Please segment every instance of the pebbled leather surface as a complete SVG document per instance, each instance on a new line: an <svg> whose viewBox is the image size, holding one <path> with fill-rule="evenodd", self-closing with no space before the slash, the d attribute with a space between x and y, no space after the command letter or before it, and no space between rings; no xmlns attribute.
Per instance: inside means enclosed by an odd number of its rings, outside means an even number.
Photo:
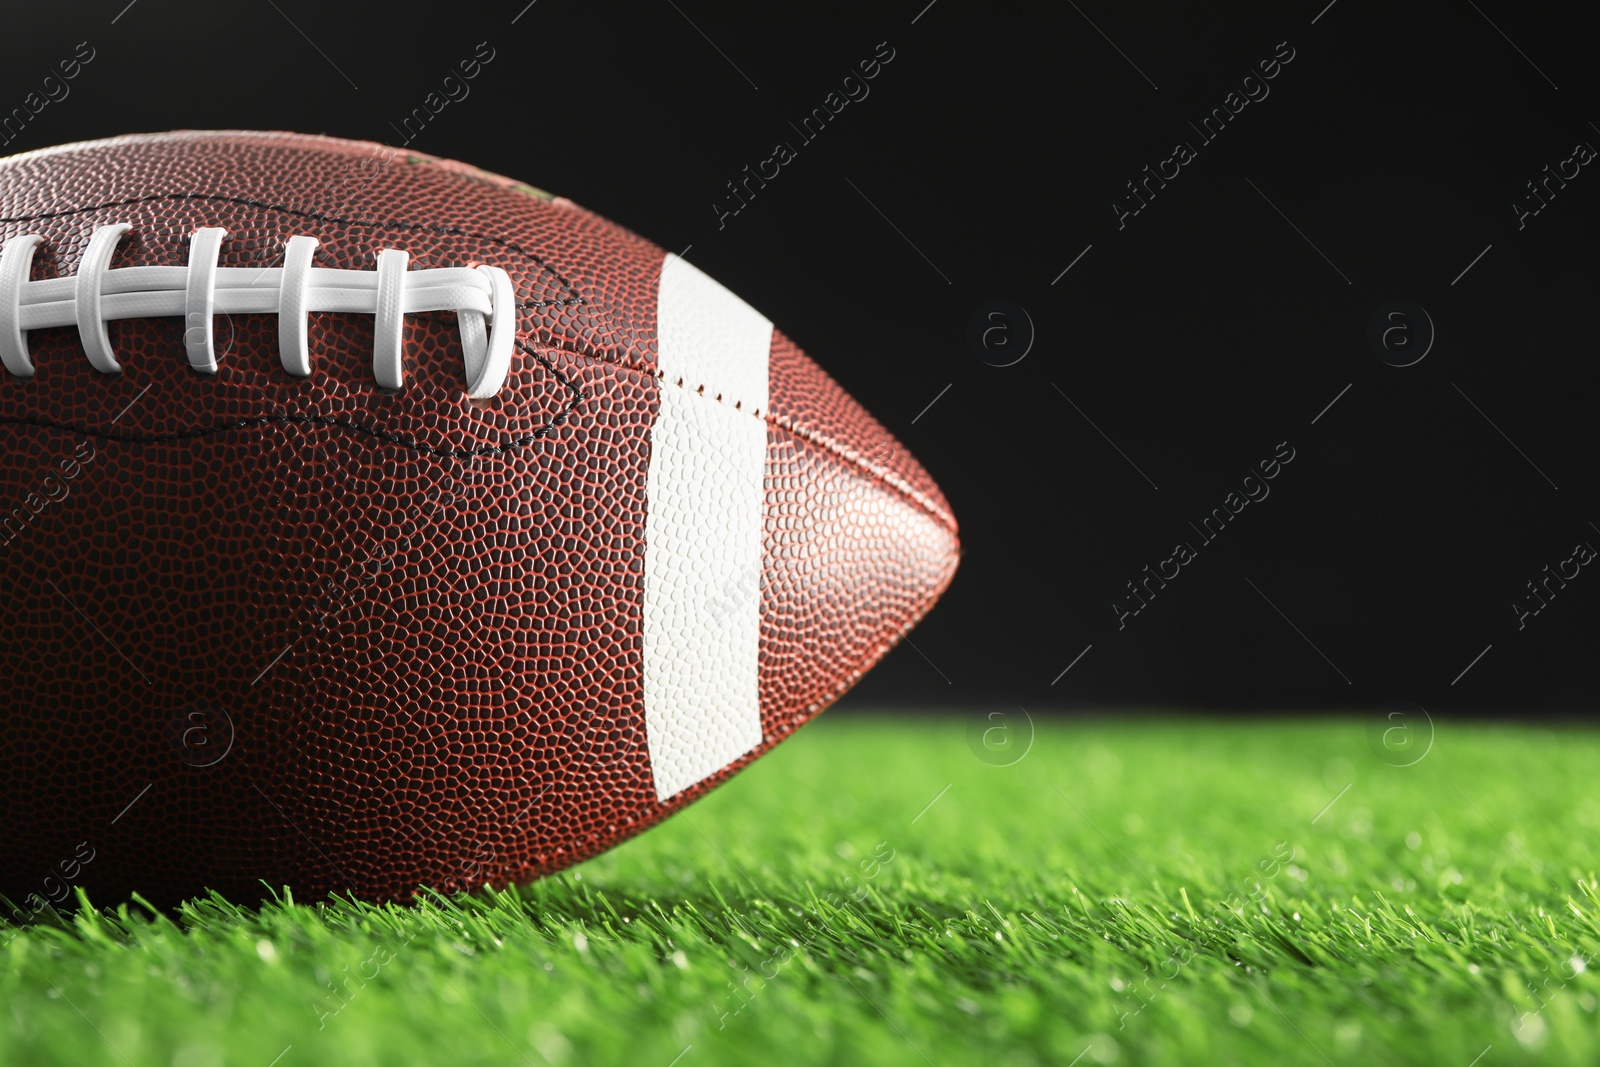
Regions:
<svg viewBox="0 0 1600 1067"><path fill-rule="evenodd" d="M715 776L662 804L655 798L643 722L640 643L646 476L661 389L654 322L662 250L577 206L461 164L321 137L233 132L148 135L53 149L0 161L0 237L42 234L34 278L71 274L95 225L133 224L111 265L181 264L196 226L226 226L220 265L278 265L288 236L318 237L317 265L371 269L381 248L408 250L413 267L494 263L512 274L520 311L511 375L497 398L468 401L453 314L406 317L403 390L381 391L372 379L372 316L313 314L309 380L282 371L271 315L217 322L218 376L189 368L178 318L117 321L108 329L123 375L93 371L72 328L30 333L36 378L0 377L0 812L9 833L0 857L0 892L20 903L72 881L106 904L135 891L164 904L212 887L241 900L286 883L304 898L345 890L372 899L527 880L583 859L640 831L731 775L835 699L932 605L956 568L956 528L941 495L913 458L780 333L770 350L760 638L762 745Z"/></svg>

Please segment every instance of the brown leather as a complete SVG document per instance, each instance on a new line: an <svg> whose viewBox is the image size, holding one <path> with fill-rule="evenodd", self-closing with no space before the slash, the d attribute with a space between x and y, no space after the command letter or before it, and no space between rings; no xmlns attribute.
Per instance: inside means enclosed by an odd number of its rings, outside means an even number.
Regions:
<svg viewBox="0 0 1600 1067"><path fill-rule="evenodd" d="M242 900L284 884L304 898L345 890L367 898L407 898L420 884L450 889L528 880L590 856L644 829L738 770L839 696L930 607L956 569L956 522L917 461L786 338L775 332L771 355L760 691L764 744L723 772L663 803L655 799L643 721L640 644L647 464L659 389L654 325L661 249L571 203L460 164L358 143L289 134L177 133L73 145L0 161L0 237L41 234L33 278L71 275L95 226L131 222L111 266L186 264L189 235L200 226L226 227L221 266L279 266L290 235L317 237L317 266L371 269L382 248L408 250L412 268L492 264L511 273L519 307L516 350L505 389L486 402L467 399L459 332L453 313L406 316L403 389L379 390L372 376L373 317L314 312L309 323L312 377L293 378L279 365L275 316L218 317L216 377L189 368L179 318L112 321L108 331L124 373L108 376L91 368L73 327L30 332L36 378L0 374L0 756L0 891L19 903L70 881L108 903L135 891L166 903L213 887Z"/></svg>

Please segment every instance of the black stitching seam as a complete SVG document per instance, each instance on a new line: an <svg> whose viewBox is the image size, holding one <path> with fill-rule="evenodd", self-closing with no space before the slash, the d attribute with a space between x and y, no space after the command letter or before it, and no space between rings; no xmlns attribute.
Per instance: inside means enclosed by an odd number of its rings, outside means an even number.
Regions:
<svg viewBox="0 0 1600 1067"><path fill-rule="evenodd" d="M504 239L455 227L434 227L399 221L385 221L377 222L324 214L248 198L196 193L168 193L151 195L23 216L0 218L0 223L28 222L164 200L196 200L228 203L260 210L276 211L326 223L374 228L391 228L429 233L438 236L461 236L489 242L509 250L536 264L543 271L554 277L571 296L553 301L535 301L518 307L580 306L587 303L571 282L536 254Z"/></svg>
<svg viewBox="0 0 1600 1067"><path fill-rule="evenodd" d="M486 445L463 449L436 447L352 421L331 416L307 415L273 415L255 416L213 426L165 434L116 433L83 428L49 420L0 415L0 424L35 426L101 439L146 444L164 443L213 435L269 424L290 424L324 426L348 431L398 445L413 451L445 458L468 458L486 455L501 455L524 447L544 438L567 421L578 404L589 398L586 393L542 355L518 340L516 347L539 363L574 395L556 417L532 432L498 445Z"/></svg>
<svg viewBox="0 0 1600 1067"><path fill-rule="evenodd" d="M846 464L866 473L873 481L884 484L944 522L954 525L954 517L906 480L890 472L887 467L874 466L864 455L854 453L840 442L770 412L744 408L742 402L736 400L730 405L736 410L831 454ZM675 382L659 369L646 367L619 360L613 363L618 368L654 378L658 384L658 389L671 385L728 407L721 393L713 397L705 395L705 383L690 386L684 378Z"/></svg>
<svg viewBox="0 0 1600 1067"><path fill-rule="evenodd" d="M119 434L87 429L41 419L0 416L0 425L29 425L92 437L135 443L159 443L195 438L275 423L325 426L345 430L402 446L410 450L445 458L468 458L485 455L503 455L544 438L567 421L578 404L590 397L544 357L518 340L515 346L541 364L563 385L575 395L554 419L532 432L499 445L488 445L467 449L438 448L357 423L328 416L281 415L252 417L216 426L162 435ZM875 470L832 440L766 413L749 413L756 419L825 450L891 488L946 524L953 524L953 517L914 487L885 469ZM672 384L689 391L682 383L671 383L658 372L621 364L621 368L654 377L661 387Z"/></svg>

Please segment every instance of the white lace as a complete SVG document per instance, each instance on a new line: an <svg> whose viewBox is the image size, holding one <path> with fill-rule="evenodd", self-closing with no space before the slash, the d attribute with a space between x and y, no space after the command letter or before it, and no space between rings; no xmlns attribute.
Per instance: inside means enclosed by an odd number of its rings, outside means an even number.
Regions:
<svg viewBox="0 0 1600 1067"><path fill-rule="evenodd" d="M402 339L403 315L454 309L462 337L468 396L481 399L496 395L508 374L516 326L514 291L507 271L493 266L433 268L408 272L409 253L388 248L379 254L375 271L312 267L316 238L296 235L287 241L282 268L218 267L218 254L227 230L207 226L192 234L187 266L148 266L108 269L114 250L131 225L117 224L94 229L75 276L29 281L34 252L43 239L33 234L8 239L0 253L0 358L11 375L30 378L35 372L25 337L26 330L76 325L89 362L104 374L121 372L105 327L106 320L180 315L185 320L184 344L190 364L200 373L215 374L218 368L212 336L215 314L278 314L280 358L287 373L302 377L311 374L307 337L307 312L320 311L375 315L374 373L379 386L398 389L403 384Z"/></svg>

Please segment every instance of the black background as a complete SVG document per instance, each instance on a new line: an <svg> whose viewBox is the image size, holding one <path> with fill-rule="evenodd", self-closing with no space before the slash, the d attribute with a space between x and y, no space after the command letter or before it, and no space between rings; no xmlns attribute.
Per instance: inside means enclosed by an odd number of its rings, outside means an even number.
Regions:
<svg viewBox="0 0 1600 1067"><path fill-rule="evenodd" d="M1000 5L971 3L724 5L682 0L615 6L551 0L405 6L258 0L219 4L116 0L10 9L0 52L0 108L16 108L82 40L95 51L69 92L9 132L5 153L121 133L178 128L288 129L403 144L399 123L485 42L494 54L462 98L432 116L408 147L477 164L565 195L686 256L772 318L908 444L945 488L963 528L965 559L954 586L928 620L846 699L852 706L1360 708L1409 699L1430 708L1510 714L1584 711L1594 705L1600 578L1586 568L1520 629L1512 603L1584 540L1600 546L1593 437L1597 166L1587 166L1520 228L1511 201L1582 142L1600 147L1592 38L1574 10L1521 5L1333 3ZM1365 339L1369 317L1392 299L1425 307L1437 333L1426 359L1406 368L1385 365ZM1037 335L1021 363L992 367L968 343L968 320L991 299L1024 307ZM1296 457L1212 544L1190 530L1284 440ZM895 56L809 145L791 129L883 42ZM1191 129L1283 42L1295 56L1209 145ZM1198 556L1122 629L1112 603L1185 540ZM1184 140L1198 156L1121 228L1112 204ZM782 140L799 153L739 214L719 220L715 202Z"/></svg>

